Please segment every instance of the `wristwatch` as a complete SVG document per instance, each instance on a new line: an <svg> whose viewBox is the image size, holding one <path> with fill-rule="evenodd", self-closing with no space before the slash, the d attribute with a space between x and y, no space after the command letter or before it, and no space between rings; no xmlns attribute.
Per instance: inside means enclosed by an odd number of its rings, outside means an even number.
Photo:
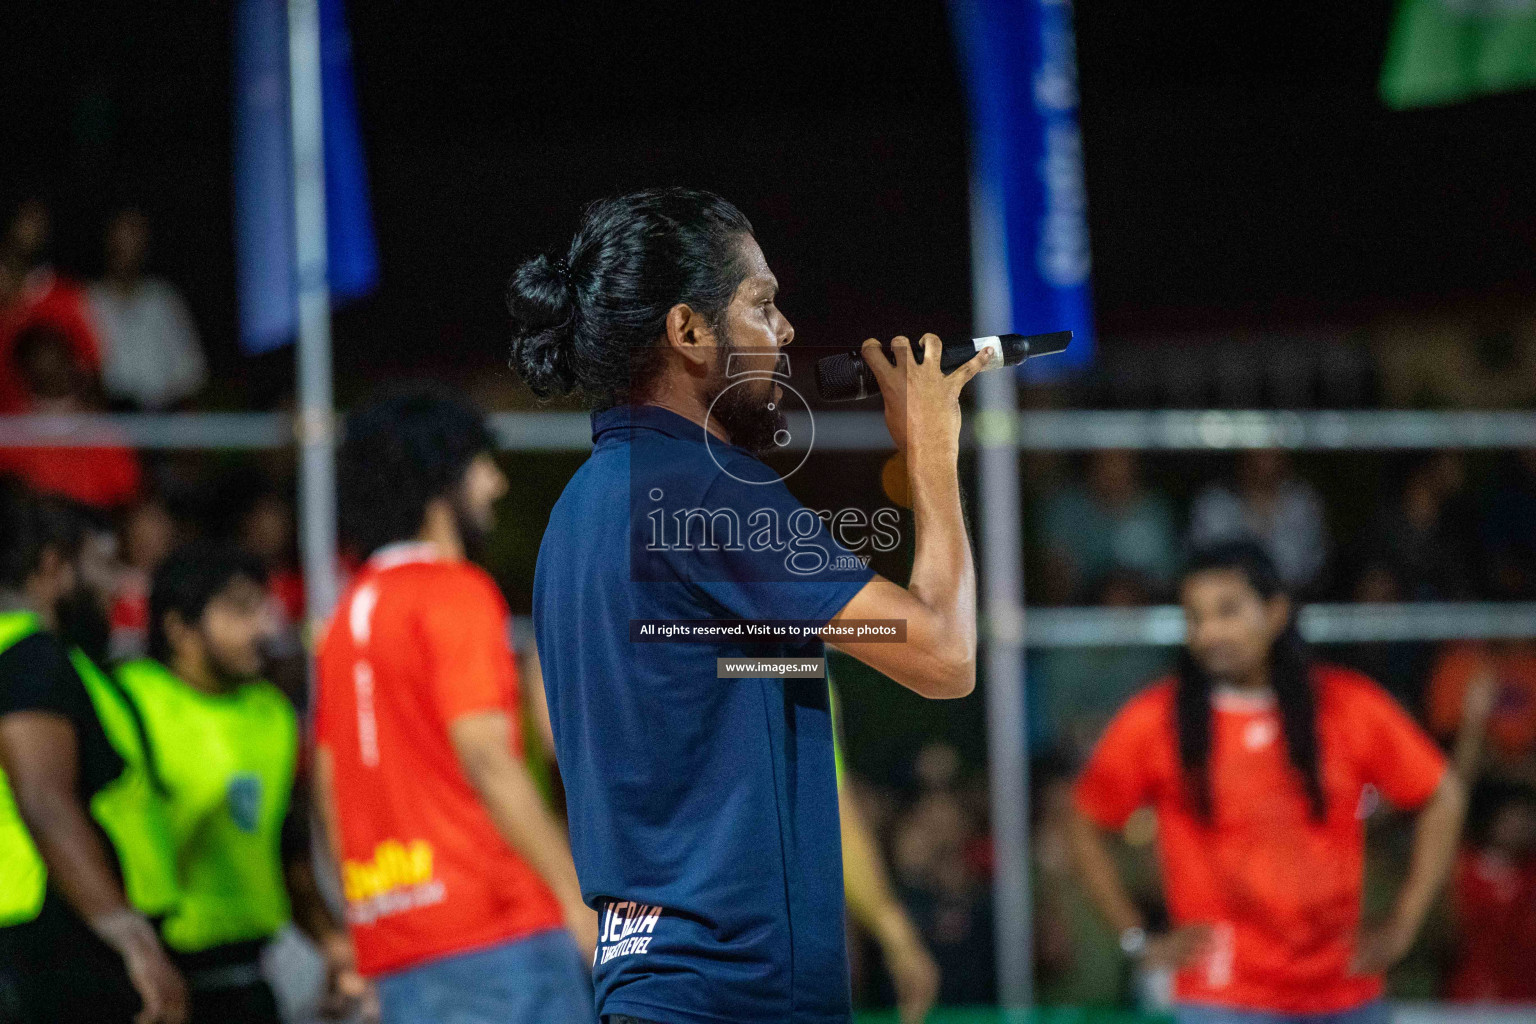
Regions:
<svg viewBox="0 0 1536 1024"><path fill-rule="evenodd" d="M1119 945L1123 953L1127 956L1134 959L1143 955L1147 947L1148 937L1145 929L1139 926L1133 926L1122 931L1119 936Z"/></svg>

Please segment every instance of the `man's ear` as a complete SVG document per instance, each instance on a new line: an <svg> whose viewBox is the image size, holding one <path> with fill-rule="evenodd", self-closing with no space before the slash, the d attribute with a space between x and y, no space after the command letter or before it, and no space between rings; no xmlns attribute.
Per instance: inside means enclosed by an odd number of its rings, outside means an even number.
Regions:
<svg viewBox="0 0 1536 1024"><path fill-rule="evenodd" d="M177 610L168 610L163 614L161 622L162 631L173 656L182 650L184 644L191 638L190 634L194 632L191 627Z"/></svg>
<svg viewBox="0 0 1536 1024"><path fill-rule="evenodd" d="M669 310L666 321L666 341L669 348L693 365L703 366L713 358L713 350L716 344L714 334L705 318L686 303L679 303Z"/></svg>
<svg viewBox="0 0 1536 1024"><path fill-rule="evenodd" d="M1278 637L1285 627L1292 613L1292 604L1290 598L1284 594L1277 594L1267 602L1266 612L1272 637Z"/></svg>
<svg viewBox="0 0 1536 1024"><path fill-rule="evenodd" d="M37 569L27 582L53 586L61 595L73 589L76 584L76 572L73 562L54 545L49 545L41 551Z"/></svg>

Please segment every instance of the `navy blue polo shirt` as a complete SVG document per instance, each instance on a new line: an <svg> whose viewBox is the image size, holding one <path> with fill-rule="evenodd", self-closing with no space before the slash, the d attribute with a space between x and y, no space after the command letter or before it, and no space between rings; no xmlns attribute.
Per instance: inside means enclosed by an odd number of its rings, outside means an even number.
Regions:
<svg viewBox="0 0 1536 1024"><path fill-rule="evenodd" d="M534 624L569 811L572 848L584 898L601 914L594 978L598 1015L624 1014L676 1024L844 1022L850 1019L838 807L826 679L717 678L717 657L821 657L821 641L648 642L631 639L632 621L831 620L872 577L760 460L705 433L699 425L655 406L620 407L593 414L594 450L555 505L540 547L535 583Z"/></svg>

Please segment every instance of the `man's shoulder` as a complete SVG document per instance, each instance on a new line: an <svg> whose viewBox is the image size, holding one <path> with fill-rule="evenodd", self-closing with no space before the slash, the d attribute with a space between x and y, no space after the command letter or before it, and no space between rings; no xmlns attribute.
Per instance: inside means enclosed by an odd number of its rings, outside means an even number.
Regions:
<svg viewBox="0 0 1536 1024"><path fill-rule="evenodd" d="M32 710L61 710L66 706L72 709L84 694L83 686L69 662L66 648L54 634L39 630L17 641L0 653L0 714Z"/></svg>
<svg viewBox="0 0 1536 1024"><path fill-rule="evenodd" d="M387 594L391 601L402 600L425 610L447 607L463 609L489 605L501 609L506 604L501 592L490 572L468 560L440 560L415 563L380 573L378 579L381 594Z"/></svg>
<svg viewBox="0 0 1536 1024"><path fill-rule="evenodd" d="M466 560L421 560L364 572L348 588L341 598L320 642L321 653L335 641L338 630L349 633L359 643L371 637L378 609L387 607L391 616L403 614L409 617L419 612L493 608L499 613L506 614L505 600L493 577L480 566Z"/></svg>
<svg viewBox="0 0 1536 1024"><path fill-rule="evenodd" d="M1154 681L1130 698L1115 716L1114 724L1120 732L1155 733L1168 730L1173 722L1177 680L1172 676L1167 676Z"/></svg>
<svg viewBox="0 0 1536 1024"><path fill-rule="evenodd" d="M1312 679L1320 703L1339 704L1351 706L1394 701L1383 686L1364 673L1350 667L1329 663L1317 663L1312 666Z"/></svg>
<svg viewBox="0 0 1536 1024"><path fill-rule="evenodd" d="M1124 710L1129 713L1142 716L1166 716L1171 713L1175 699L1177 687L1177 676L1166 675L1154 680L1133 696L1127 703Z"/></svg>

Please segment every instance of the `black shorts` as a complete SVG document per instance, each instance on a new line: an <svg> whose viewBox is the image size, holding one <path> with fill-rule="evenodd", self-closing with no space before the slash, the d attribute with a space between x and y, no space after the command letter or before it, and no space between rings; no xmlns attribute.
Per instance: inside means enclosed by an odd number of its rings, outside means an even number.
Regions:
<svg viewBox="0 0 1536 1024"><path fill-rule="evenodd" d="M103 942L51 891L38 917L28 923L0 929L0 1021L18 1024L130 1024L142 1004L128 977L121 957Z"/></svg>
<svg viewBox="0 0 1536 1024"><path fill-rule="evenodd" d="M260 969L260 956L265 943L260 940L222 946L192 954L176 954L172 957L188 984L191 1000L189 1024L280 1024L276 1000Z"/></svg>

